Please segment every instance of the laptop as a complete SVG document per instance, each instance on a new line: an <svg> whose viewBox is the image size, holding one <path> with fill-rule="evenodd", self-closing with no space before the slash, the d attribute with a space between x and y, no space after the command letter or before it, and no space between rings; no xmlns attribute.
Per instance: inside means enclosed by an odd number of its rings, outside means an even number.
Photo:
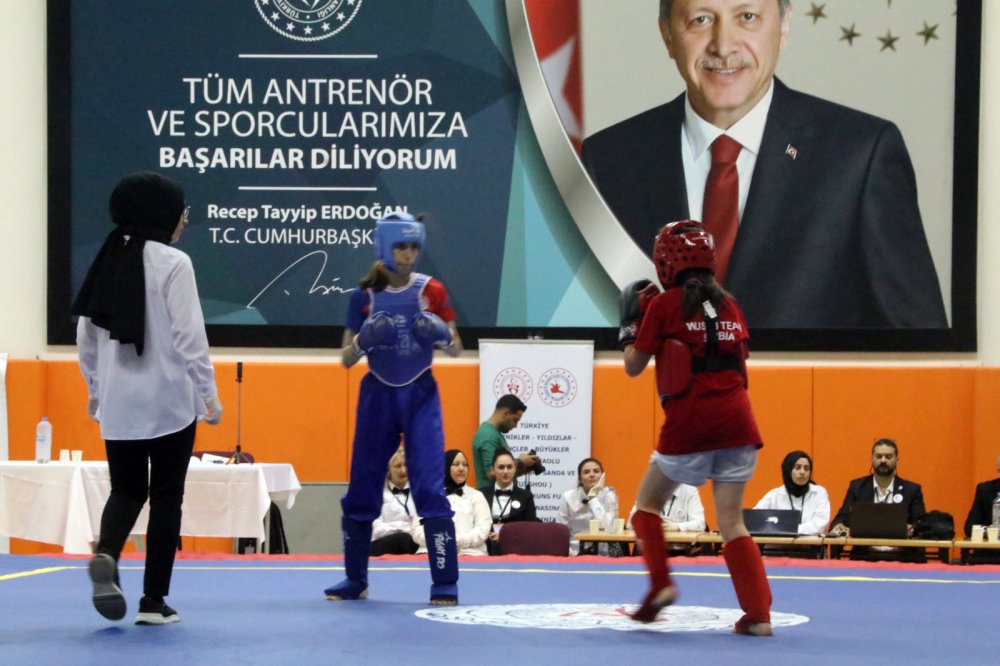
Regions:
<svg viewBox="0 0 1000 666"><path fill-rule="evenodd" d="M903 539L907 538L907 529L908 507L904 504L895 504L864 502L850 504L849 511L850 536L857 538L884 538Z"/></svg>
<svg viewBox="0 0 1000 666"><path fill-rule="evenodd" d="M743 509L744 523L752 536L798 536L798 529L801 519L801 510L764 509Z"/></svg>

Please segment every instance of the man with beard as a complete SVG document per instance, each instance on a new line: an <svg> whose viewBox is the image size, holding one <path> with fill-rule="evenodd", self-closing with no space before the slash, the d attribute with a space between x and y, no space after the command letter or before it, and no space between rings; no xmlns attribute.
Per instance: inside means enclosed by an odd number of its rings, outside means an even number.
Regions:
<svg viewBox="0 0 1000 666"><path fill-rule="evenodd" d="M792 8L789 0L660 0L659 28L666 47L687 87L684 95L600 131L584 140L581 160L595 186L623 229L644 250L667 221L698 219L715 238L717 257L715 279L736 297L751 328L947 328L941 292L920 215L914 170L900 131L892 122L790 89L773 74L788 38Z"/></svg>
<svg viewBox="0 0 1000 666"><path fill-rule="evenodd" d="M527 407L516 395L507 394L500 397L491 416L479 426L473 438L473 455L477 489L482 490L492 487L494 483L493 461L498 450L510 451L504 435L517 426ZM516 472L518 476L533 470L539 458L534 454L520 454L516 459Z"/></svg>
<svg viewBox="0 0 1000 666"><path fill-rule="evenodd" d="M908 536L912 538L915 521L925 513L925 509L921 486L896 476L896 470L899 458L898 447L892 439L882 438L875 441L872 449L871 464L872 474L851 481L841 507L833 519L830 534L849 534L849 510L852 503L869 502L895 504L904 504L908 507L907 530ZM856 547L852 552L852 559L855 554Z"/></svg>

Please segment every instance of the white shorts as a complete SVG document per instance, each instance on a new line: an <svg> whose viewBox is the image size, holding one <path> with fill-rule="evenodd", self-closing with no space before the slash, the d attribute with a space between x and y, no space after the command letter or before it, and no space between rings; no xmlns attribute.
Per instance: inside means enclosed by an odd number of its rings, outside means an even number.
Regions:
<svg viewBox="0 0 1000 666"><path fill-rule="evenodd" d="M754 444L742 447L713 450L689 454L669 455L654 452L651 459L663 475L674 481L695 486L702 486L707 478L720 482L746 482L751 477L757 461L757 448Z"/></svg>

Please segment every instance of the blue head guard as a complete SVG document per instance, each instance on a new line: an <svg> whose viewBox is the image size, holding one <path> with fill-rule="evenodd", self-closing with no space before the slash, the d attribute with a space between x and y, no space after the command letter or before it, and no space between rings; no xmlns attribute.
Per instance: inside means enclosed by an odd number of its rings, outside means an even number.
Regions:
<svg viewBox="0 0 1000 666"><path fill-rule="evenodd" d="M417 243L422 251L425 245L426 232L424 224L408 213L399 211L392 213L377 221L374 236L374 243L377 257L389 270L396 272L397 268L393 259L393 246L400 243Z"/></svg>

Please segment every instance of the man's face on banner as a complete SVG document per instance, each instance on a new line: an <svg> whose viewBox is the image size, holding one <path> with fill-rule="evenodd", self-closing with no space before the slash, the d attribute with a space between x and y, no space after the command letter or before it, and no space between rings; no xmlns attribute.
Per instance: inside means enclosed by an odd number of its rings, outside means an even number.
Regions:
<svg viewBox="0 0 1000 666"><path fill-rule="evenodd" d="M660 31L669 53L685 81L689 99L695 111L703 118L717 127L727 129L745 115L766 93L777 65L779 55L787 40L791 8L781 18L778 0L674 0L669 23L660 22Z"/></svg>

